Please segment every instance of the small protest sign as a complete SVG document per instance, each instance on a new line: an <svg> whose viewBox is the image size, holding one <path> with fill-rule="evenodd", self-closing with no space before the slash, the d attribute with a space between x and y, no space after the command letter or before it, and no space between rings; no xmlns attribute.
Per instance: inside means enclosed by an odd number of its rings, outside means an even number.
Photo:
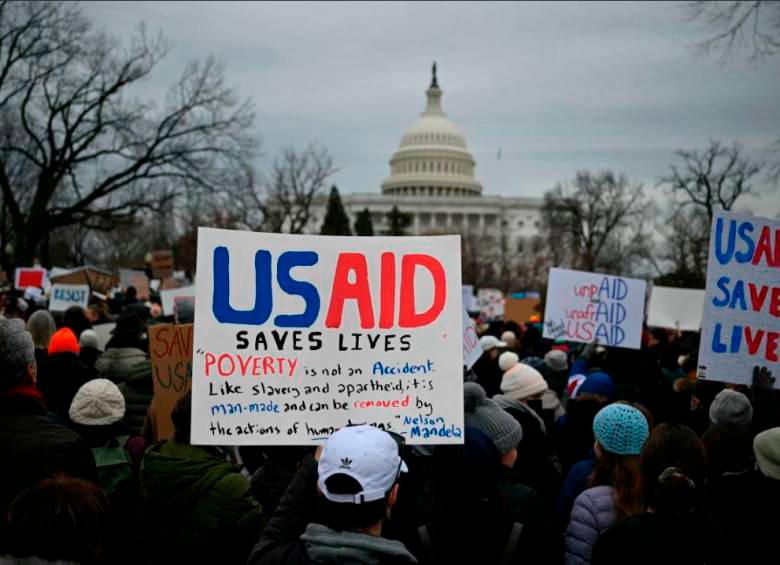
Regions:
<svg viewBox="0 0 780 565"><path fill-rule="evenodd" d="M467 312L479 312L479 305L476 297L474 293L474 289L472 285L462 285L462 298L464 307Z"/></svg>
<svg viewBox="0 0 780 565"><path fill-rule="evenodd" d="M469 370L481 356L483 352L474 320L468 314L464 307L463 314L463 350L464 364Z"/></svg>
<svg viewBox="0 0 780 565"><path fill-rule="evenodd" d="M540 314L538 310L541 301L539 298L527 297L520 298L508 297L505 302L504 309L504 321L513 321L521 325L527 323L531 316Z"/></svg>
<svg viewBox="0 0 780 565"><path fill-rule="evenodd" d="M344 425L365 423L404 435L410 444L463 443L463 345L462 328L460 236L418 237L375 237L299 236L199 228L198 237L193 372L192 443L197 444L318 444Z"/></svg>
<svg viewBox="0 0 780 565"><path fill-rule="evenodd" d="M149 327L149 351L152 365L154 393L154 440L158 441L172 438L174 431L171 415L174 405L191 388L192 370L193 325L156 324Z"/></svg>
<svg viewBox="0 0 780 565"><path fill-rule="evenodd" d="M776 375L780 374L780 221L720 211L714 218L711 233L699 358L698 376L703 379L745 384L751 384L753 366L764 366ZM780 387L780 379L776 379L775 387Z"/></svg>
<svg viewBox="0 0 780 565"><path fill-rule="evenodd" d="M49 310L57 312L60 311L65 311L72 306L78 306L86 309L89 302L90 290L88 285L54 284L51 288L51 294L49 302Z"/></svg>
<svg viewBox="0 0 780 565"><path fill-rule="evenodd" d="M549 274L543 337L588 343L598 340L601 345L636 349L640 348L644 311L646 284L643 280L579 271L551 268Z"/></svg>
<svg viewBox="0 0 780 565"><path fill-rule="evenodd" d="M163 279L171 277L174 271L174 262L172 250L158 250L152 252L152 259L151 263L152 271L152 277L156 279Z"/></svg>
<svg viewBox="0 0 780 565"><path fill-rule="evenodd" d="M182 297L192 297L194 300L195 290L195 286L189 286L185 287L160 290L160 297L162 306L163 314L167 316L174 315L174 304L176 299Z"/></svg>
<svg viewBox="0 0 780 565"><path fill-rule="evenodd" d="M46 269L38 267L33 267L31 268L17 268L15 271L15 288L23 290L29 287L44 288L46 287L47 273Z"/></svg>
<svg viewBox="0 0 780 565"><path fill-rule="evenodd" d="M703 312L705 291L700 289L689 289L653 286L648 307L647 326L674 329L678 329L682 331L700 331Z"/></svg>
<svg viewBox="0 0 780 565"><path fill-rule="evenodd" d="M504 316L504 295L500 290L494 289L480 289L477 294L477 298L481 316L484 321L502 320Z"/></svg>

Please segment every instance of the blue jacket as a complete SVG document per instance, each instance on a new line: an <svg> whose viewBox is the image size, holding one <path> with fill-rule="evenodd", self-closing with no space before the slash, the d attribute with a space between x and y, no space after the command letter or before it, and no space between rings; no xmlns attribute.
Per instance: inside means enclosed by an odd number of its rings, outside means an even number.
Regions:
<svg viewBox="0 0 780 565"><path fill-rule="evenodd" d="M571 513L571 518L566 532L565 543L565 565L588 565L590 561L593 547L601 533L607 530L614 523L615 514L614 489L609 486L597 486L586 490L576 498Z"/></svg>

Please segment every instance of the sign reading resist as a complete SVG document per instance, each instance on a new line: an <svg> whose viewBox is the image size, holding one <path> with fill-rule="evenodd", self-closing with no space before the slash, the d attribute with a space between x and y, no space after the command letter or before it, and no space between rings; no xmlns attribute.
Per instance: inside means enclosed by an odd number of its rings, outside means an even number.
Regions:
<svg viewBox="0 0 780 565"><path fill-rule="evenodd" d="M89 303L90 289L88 285L62 284L54 284L51 289L51 293L49 305L49 310L54 311L65 311L72 306L79 306L85 309Z"/></svg>
<svg viewBox="0 0 780 565"><path fill-rule="evenodd" d="M366 423L405 435L410 444L463 443L463 354L460 237L372 237L299 236L199 228L198 244L192 384L193 393L192 436L193 444L317 444L345 425Z"/></svg>

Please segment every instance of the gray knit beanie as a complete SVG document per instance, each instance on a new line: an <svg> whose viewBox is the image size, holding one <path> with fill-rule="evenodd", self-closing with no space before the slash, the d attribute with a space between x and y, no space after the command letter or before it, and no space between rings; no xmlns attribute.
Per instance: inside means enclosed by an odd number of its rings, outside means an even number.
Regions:
<svg viewBox="0 0 780 565"><path fill-rule="evenodd" d="M25 379L28 365L35 363L35 354L33 342L30 334L26 331L24 322L20 319L0 319L0 388L12 387L21 384Z"/></svg>
<svg viewBox="0 0 780 565"><path fill-rule="evenodd" d="M479 384L467 381L464 385L464 401L465 417L464 422L466 426L474 426L489 436L499 451L503 455L518 446L523 436L522 428L518 421L494 402L486 397L485 391Z"/></svg>
<svg viewBox="0 0 780 565"><path fill-rule="evenodd" d="M753 408L747 396L737 391L729 389L724 389L716 395L709 409L709 415L711 422L715 424L722 423L732 423L743 427L747 427L751 425L753 414Z"/></svg>

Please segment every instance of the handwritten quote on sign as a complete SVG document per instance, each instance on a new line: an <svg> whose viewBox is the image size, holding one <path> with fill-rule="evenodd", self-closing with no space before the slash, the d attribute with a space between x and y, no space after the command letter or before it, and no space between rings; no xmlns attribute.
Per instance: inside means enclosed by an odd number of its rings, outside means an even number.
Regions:
<svg viewBox="0 0 780 565"><path fill-rule="evenodd" d="M714 218L711 234L698 369L699 378L737 383L751 384L753 366L766 366L775 374L780 373L780 221L722 212ZM780 387L780 378L775 384Z"/></svg>
<svg viewBox="0 0 780 565"><path fill-rule="evenodd" d="M195 444L316 444L344 425L368 423L404 435L409 443L462 443L463 422L460 241L458 236L415 238L365 238L279 235L199 228L193 366L193 406L192 439Z"/></svg>
<svg viewBox="0 0 780 565"><path fill-rule="evenodd" d="M601 345L636 349L640 349L646 286L645 281L640 280L586 272L552 268L549 274L543 337L586 343L598 341Z"/></svg>

